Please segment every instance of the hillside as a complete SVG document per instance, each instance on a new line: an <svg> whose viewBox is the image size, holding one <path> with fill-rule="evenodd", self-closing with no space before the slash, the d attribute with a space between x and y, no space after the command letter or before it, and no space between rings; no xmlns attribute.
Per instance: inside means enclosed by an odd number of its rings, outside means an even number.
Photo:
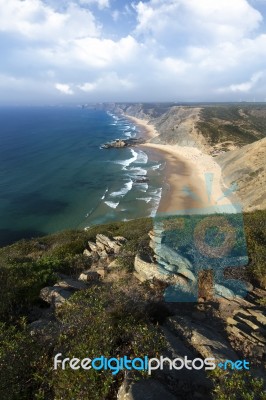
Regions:
<svg viewBox="0 0 266 400"><path fill-rule="evenodd" d="M265 187L266 183L265 166L266 152L265 148L266 120L266 104L232 104L179 106L168 104L118 104L112 105L113 111L126 114L148 120L154 125L159 135L151 140L152 143L194 147L209 155L213 156L222 168L222 176L226 186L237 183L238 187L237 194L245 211L266 208L266 200Z"/></svg>
<svg viewBox="0 0 266 400"><path fill-rule="evenodd" d="M242 147L242 148L219 155L216 159L219 164L221 165L223 174L224 181L227 186L236 183L238 187L237 194L240 199L244 209L248 211L256 209L266 209L266 193L265 189L266 179L266 137L253 143Z"/></svg>
<svg viewBox="0 0 266 400"><path fill-rule="evenodd" d="M244 216L249 258L249 267L226 271L226 279L244 279L247 283L248 294L245 299L232 297L232 291L219 286L219 295L212 299L211 291L197 302L179 303L164 301L165 289L173 282L191 283L192 275L184 270L185 258L175 257L176 272L161 273L161 268L171 267L165 259L160 269L156 264L159 235L154 231L151 218L121 223L114 223L95 227L86 231L71 231L31 240L23 240L0 250L0 347L0 364L2 368L0 376L0 397L8 400L23 399L45 399L124 400L128 397L133 400L143 400L148 397L169 400L179 399L231 400L235 394L239 400L247 390L253 399L265 400L262 378L265 368L265 282L265 231L266 213L257 211ZM162 355L171 359L186 356L190 359L210 357L220 360L248 359L252 367L250 372L216 370L209 373L203 371L170 371L167 367L162 371L154 371L150 377L142 371L112 375L110 371L93 371L53 370L53 356L60 352L65 357L104 356L152 357ZM188 226L178 240L186 241ZM162 257L172 257L172 250Z"/></svg>

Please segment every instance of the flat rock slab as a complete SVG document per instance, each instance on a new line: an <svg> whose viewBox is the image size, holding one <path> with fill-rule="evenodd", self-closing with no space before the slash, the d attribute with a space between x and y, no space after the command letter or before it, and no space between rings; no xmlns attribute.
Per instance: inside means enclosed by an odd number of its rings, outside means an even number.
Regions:
<svg viewBox="0 0 266 400"><path fill-rule="evenodd" d="M189 345L193 347L195 351L199 353L203 358L214 357L216 360L223 361L227 359L232 360L237 360L238 356L231 347L230 343L220 334L212 328L207 326L203 326L201 322L196 322L192 321L189 317L176 317L178 316L168 318L166 326L174 333L175 333L185 341Z"/></svg>
<svg viewBox="0 0 266 400"><path fill-rule="evenodd" d="M54 287L60 287L65 289L82 290L87 289L88 286L84 283L80 281L74 279L68 278L63 280L62 280L55 284Z"/></svg>

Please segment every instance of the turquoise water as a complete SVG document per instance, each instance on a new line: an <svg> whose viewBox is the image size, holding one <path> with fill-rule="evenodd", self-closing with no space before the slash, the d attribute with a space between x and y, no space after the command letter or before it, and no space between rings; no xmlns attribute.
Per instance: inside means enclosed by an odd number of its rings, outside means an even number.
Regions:
<svg viewBox="0 0 266 400"><path fill-rule="evenodd" d="M124 117L113 115L102 110L86 109L75 107L62 108L58 107L45 108L0 108L0 222L0 246L19 239L42 235L69 228L82 228L95 224L115 220L125 220L154 214L160 200L161 186L161 173L163 162L158 155L137 148L101 150L99 145L118 137L132 137L141 135L138 128ZM134 181L140 175L147 175L150 182L141 184Z"/></svg>

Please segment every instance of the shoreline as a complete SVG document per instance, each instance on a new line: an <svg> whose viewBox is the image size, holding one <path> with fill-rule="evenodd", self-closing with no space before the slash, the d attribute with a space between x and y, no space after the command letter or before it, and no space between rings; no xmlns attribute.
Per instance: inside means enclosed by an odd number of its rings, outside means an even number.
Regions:
<svg viewBox="0 0 266 400"><path fill-rule="evenodd" d="M146 120L131 116L127 114L124 114L124 116L133 122L137 125L142 128L143 129L141 129L144 134L146 134L147 138L150 139L155 138L153 137L159 136L159 134L156 129L155 126L150 124L148 120Z"/></svg>
<svg viewBox="0 0 266 400"><path fill-rule="evenodd" d="M199 149L195 147L153 143L149 141L159 135L155 127L146 120L130 116L125 114L126 117L135 123L144 130L147 136L147 142L138 146L140 148L145 148L154 150L164 157L166 164L164 171L163 184L164 188L157 212L167 213L195 209L206 209L215 207L216 212L219 206L232 206L232 211L234 211L231 201L224 196L222 180L221 168L212 156L204 153ZM209 181L208 185L206 181Z"/></svg>
<svg viewBox="0 0 266 400"><path fill-rule="evenodd" d="M221 183L221 168L212 157L200 151L199 149L191 147L184 147L176 145L168 145L151 143L147 142L139 147L143 147L155 149L163 153L166 161L165 178L169 188L162 196L158 211L161 212L171 212L179 210L198 209L205 209L211 207L218 206L231 205L231 201L227 198L223 198L224 194ZM212 174L212 181L210 199L208 195L208 191L205 178L207 174ZM217 201L222 197L221 201Z"/></svg>

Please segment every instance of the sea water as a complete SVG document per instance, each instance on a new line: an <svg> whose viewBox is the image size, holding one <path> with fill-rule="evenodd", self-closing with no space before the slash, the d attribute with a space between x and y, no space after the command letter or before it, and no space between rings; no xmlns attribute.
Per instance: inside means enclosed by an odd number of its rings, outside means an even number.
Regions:
<svg viewBox="0 0 266 400"><path fill-rule="evenodd" d="M163 160L138 147L119 149L100 149L103 143L119 138L137 137L141 135L138 127L125 117L94 108L75 107L15 108L0 108L0 245L5 245L19 239L44 235L60 230L76 228L82 229L97 224L119 220L129 220L135 218L154 215L159 204L161 192L161 171L163 167ZM144 176L148 177L148 182L135 182Z"/></svg>

